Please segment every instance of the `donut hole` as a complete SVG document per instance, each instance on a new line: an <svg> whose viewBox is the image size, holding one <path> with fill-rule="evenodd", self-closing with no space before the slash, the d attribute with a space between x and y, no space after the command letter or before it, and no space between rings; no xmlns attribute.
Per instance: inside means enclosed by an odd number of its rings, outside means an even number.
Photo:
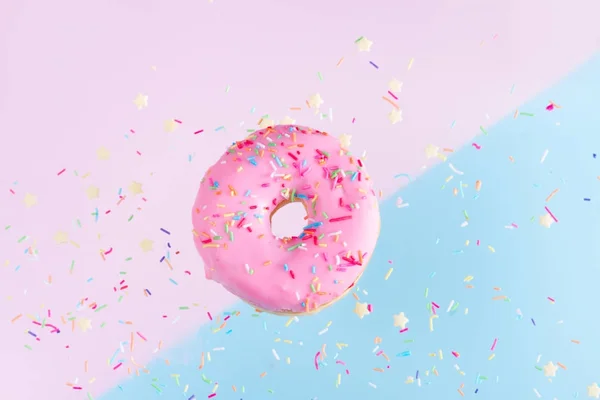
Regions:
<svg viewBox="0 0 600 400"><path fill-rule="evenodd" d="M271 229L272 234L279 239L297 237L303 232L303 228L307 225L307 211L305 205L299 201L292 202L287 200L278 205L272 213L270 217Z"/></svg>

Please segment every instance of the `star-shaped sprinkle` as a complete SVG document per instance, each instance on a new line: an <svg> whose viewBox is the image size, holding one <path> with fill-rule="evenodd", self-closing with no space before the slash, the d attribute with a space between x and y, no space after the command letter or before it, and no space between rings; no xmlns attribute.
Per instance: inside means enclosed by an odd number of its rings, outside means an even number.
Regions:
<svg viewBox="0 0 600 400"><path fill-rule="evenodd" d="M342 148L347 149L351 146L351 142L352 136L350 135L345 134L341 134L339 137L340 144Z"/></svg>
<svg viewBox="0 0 600 400"><path fill-rule="evenodd" d="M143 239L140 244L140 248L141 248L143 252L148 252L153 250L153 247L154 243L152 240L148 239Z"/></svg>
<svg viewBox="0 0 600 400"><path fill-rule="evenodd" d="M403 82L400 81L395 78L394 78L388 83L388 87L391 92L397 93L401 92L403 86Z"/></svg>
<svg viewBox="0 0 600 400"><path fill-rule="evenodd" d="M65 232L60 231L56 233L53 238L56 244L63 244L68 243L69 239L68 234Z"/></svg>
<svg viewBox="0 0 600 400"><path fill-rule="evenodd" d="M100 189L97 187L93 185L91 185L87 188L86 188L85 192L89 200L91 200L99 198L100 193Z"/></svg>
<svg viewBox="0 0 600 400"><path fill-rule="evenodd" d="M110 159L110 151L105 147L100 147L96 152L98 160L106 160Z"/></svg>
<svg viewBox="0 0 600 400"><path fill-rule="evenodd" d="M373 43L373 42L369 40L365 37L361 37L356 43L357 46L360 52L365 51L369 52Z"/></svg>
<svg viewBox="0 0 600 400"><path fill-rule="evenodd" d="M396 315L393 315L394 325L394 327L400 327L400 329L405 329L406 325L409 321L410 320L406 317L404 312L402 312Z"/></svg>
<svg viewBox="0 0 600 400"><path fill-rule="evenodd" d="M428 159L438 157L440 148L436 146L430 144L425 148L425 152L426 156Z"/></svg>
<svg viewBox="0 0 600 400"><path fill-rule="evenodd" d="M288 116L285 116L280 122L281 125L291 125L295 124L296 120L295 120Z"/></svg>
<svg viewBox="0 0 600 400"><path fill-rule="evenodd" d="M174 132L177 126L177 124L174 119L170 119L166 121L165 120L163 127L165 132L170 133Z"/></svg>
<svg viewBox="0 0 600 400"><path fill-rule="evenodd" d="M549 229L554 222L553 218L548 214L547 213L539 217L539 224L544 227Z"/></svg>
<svg viewBox="0 0 600 400"><path fill-rule="evenodd" d="M308 101L309 107L313 108L317 110L321 107L320 106L324 103L324 101L320 95L319 93L318 93L311 96Z"/></svg>
<svg viewBox="0 0 600 400"><path fill-rule="evenodd" d="M142 188L142 184L134 181L129 185L128 189L131 194L135 195L142 194L143 192Z"/></svg>
<svg viewBox="0 0 600 400"><path fill-rule="evenodd" d="M78 321L79 328L80 328L82 332L86 332L88 330L92 329L92 322L91 320L86 318L83 318Z"/></svg>
<svg viewBox="0 0 600 400"><path fill-rule="evenodd" d="M394 108L388 115L388 117L389 121L393 124L395 124L402 121L403 120L402 111L402 110Z"/></svg>
<svg viewBox="0 0 600 400"><path fill-rule="evenodd" d="M262 129L269 127L274 127L275 125L275 124L274 120L266 118L262 118L260 122L259 127Z"/></svg>
<svg viewBox="0 0 600 400"><path fill-rule="evenodd" d="M549 377L555 377L558 369L558 366L556 365L552 362L548 362L543 368L544 376Z"/></svg>
<svg viewBox="0 0 600 400"><path fill-rule="evenodd" d="M148 105L148 96L140 93L140 95L139 93L133 101L139 111L147 107Z"/></svg>
<svg viewBox="0 0 600 400"><path fill-rule="evenodd" d="M353 311L354 311L355 315L356 313L360 319L363 319L365 315L368 315L369 313L368 307L368 303L363 303L357 302L355 307Z"/></svg>
<svg viewBox="0 0 600 400"><path fill-rule="evenodd" d="M28 208L30 208L34 206L38 203L38 199L35 195L28 193L27 192L23 200L25 205Z"/></svg>
<svg viewBox="0 0 600 400"><path fill-rule="evenodd" d="M589 397L598 399L599 397L600 399L600 388L597 383L592 383L591 385L587 386L587 393Z"/></svg>

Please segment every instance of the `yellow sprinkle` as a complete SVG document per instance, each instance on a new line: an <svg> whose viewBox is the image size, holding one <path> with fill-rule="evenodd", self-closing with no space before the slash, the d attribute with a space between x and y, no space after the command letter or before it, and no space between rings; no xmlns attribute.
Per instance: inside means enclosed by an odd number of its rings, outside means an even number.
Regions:
<svg viewBox="0 0 600 400"><path fill-rule="evenodd" d="M223 214L226 218L235 216L235 213L226 213L224 214Z"/></svg>
<svg viewBox="0 0 600 400"><path fill-rule="evenodd" d="M488 360L492 360L495 356L495 353L492 353L488 358Z"/></svg>
<svg viewBox="0 0 600 400"><path fill-rule="evenodd" d="M391 275L393 271L393 268L390 268L386 274L384 280L388 280L388 279Z"/></svg>
<svg viewBox="0 0 600 400"><path fill-rule="evenodd" d="M488 246L488 249L493 253L495 253L495 249L491 246Z"/></svg>
<svg viewBox="0 0 600 400"><path fill-rule="evenodd" d="M408 65L407 70L410 70L411 69L414 62L414 58L411 58Z"/></svg>
<svg viewBox="0 0 600 400"><path fill-rule="evenodd" d="M438 351L440 360L443 360L443 353L441 349Z"/></svg>
<svg viewBox="0 0 600 400"><path fill-rule="evenodd" d="M468 276L464 278L464 282L469 282L475 278L472 276Z"/></svg>
<svg viewBox="0 0 600 400"><path fill-rule="evenodd" d="M337 384L338 386L341 385L341 373L338 373L337 378Z"/></svg>
<svg viewBox="0 0 600 400"><path fill-rule="evenodd" d="M290 357L287 357L286 360L286 362L288 365L291 364L291 360Z"/></svg>
<svg viewBox="0 0 600 400"><path fill-rule="evenodd" d="M455 177L451 175L451 177L450 175L447 179L446 177L445 183L447 183L451 181L451 180Z"/></svg>
<svg viewBox="0 0 600 400"><path fill-rule="evenodd" d="M471 241L467 240L466 239L465 246L469 246L470 242Z"/></svg>
<svg viewBox="0 0 600 400"><path fill-rule="evenodd" d="M438 318L438 315L432 315L429 320L429 325L430 331L434 331L433 322L433 320Z"/></svg>
<svg viewBox="0 0 600 400"><path fill-rule="evenodd" d="M282 341L287 344L291 344L294 343L290 340L287 339Z"/></svg>
<svg viewBox="0 0 600 400"><path fill-rule="evenodd" d="M211 355L210 352L207 352L207 359L210 363L211 359Z"/></svg>
<svg viewBox="0 0 600 400"><path fill-rule="evenodd" d="M288 320L285 325L285 327L289 327L293 321L294 319L295 318L292 318L288 319Z"/></svg>

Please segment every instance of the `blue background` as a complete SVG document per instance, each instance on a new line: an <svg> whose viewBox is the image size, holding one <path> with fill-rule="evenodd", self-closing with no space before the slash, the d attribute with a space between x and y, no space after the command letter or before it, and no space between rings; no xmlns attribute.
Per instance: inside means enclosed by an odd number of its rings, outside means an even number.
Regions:
<svg viewBox="0 0 600 400"><path fill-rule="evenodd" d="M600 58L596 58L554 87L519 109L536 116L508 117L474 140L482 149L466 146L447 160L464 173L463 177L452 172L447 163L440 164L398 194L411 206L398 210L394 197L382 205L382 230L378 246L357 291L362 301L372 303L374 312L361 320L352 311L356 302L351 295L318 315L302 318L286 327L287 318L254 313L247 305L238 304L239 316L232 317L226 329L213 334L214 326L207 326L147 367L152 373L128 380L100 399L104 400L165 398L170 399L189 398L206 399L218 381L217 399L284 399L288 400L331 399L442 399L461 398L457 390L463 382L464 397L491 400L536 398L534 387L545 398L587 397L586 386L600 379L597 298L599 248L600 124L599 82ZM557 187L560 191L547 205L560 221L547 230L538 223L539 216L544 215L545 198ZM410 320L407 332L400 334L393 324L392 315L403 311ZM565 365L550 382L539 369L549 361ZM433 301L440 305L434 331L430 333L428 303ZM314 366L314 356L326 343L328 356L317 371ZM390 357L390 362L373 353L375 336L383 339L379 347ZM197 369L201 351L211 352L212 361ZM419 371L421 386L404 382ZM474 181L484 182L479 198L475 198ZM545 109L551 99L563 107L550 112ZM464 198L451 192L463 180ZM452 299L460 305L454 313L445 312ZM488 360L494 338L498 338L494 360ZM469 226L461 228L465 209L469 215ZM464 277L472 275L472 289L465 288ZM390 265L395 269L389 280L383 280ZM539 162L546 148L550 151L544 163ZM326 334L319 335L329 321L333 321ZM396 355L409 349L411 355L403 358ZM498 295L505 295L510 300L491 300ZM293 344L276 342L276 338L292 340ZM338 373L342 374L341 385L335 387ZM429 356L442 350L445 358ZM341 350L336 347L336 342L349 344ZM518 224L517 230L504 228L512 223ZM170 375L179 374L180 387ZM441 189L450 174L455 178ZM271 349L275 349L281 359L277 362ZM163 390L160 394L150 384L154 383ZM460 353L460 358L452 357L451 350Z"/></svg>

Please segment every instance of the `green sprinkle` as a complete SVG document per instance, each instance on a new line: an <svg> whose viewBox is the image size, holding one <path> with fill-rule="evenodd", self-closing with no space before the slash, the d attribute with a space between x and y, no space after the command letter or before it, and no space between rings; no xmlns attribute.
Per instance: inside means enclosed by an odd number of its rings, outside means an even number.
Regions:
<svg viewBox="0 0 600 400"><path fill-rule="evenodd" d="M128 218L128 222L130 222L134 217L134 215L132 215Z"/></svg>
<svg viewBox="0 0 600 400"><path fill-rule="evenodd" d="M232 243L234 240L234 236L233 231L229 231L229 238Z"/></svg>
<svg viewBox="0 0 600 400"><path fill-rule="evenodd" d="M429 297L428 296L428 292L429 290L427 287L425 290L425 298Z"/></svg>
<svg viewBox="0 0 600 400"><path fill-rule="evenodd" d="M32 348L28 345L24 345L24 347L30 350L32 350Z"/></svg>
<svg viewBox="0 0 600 400"><path fill-rule="evenodd" d="M118 302L120 303L122 301L123 297L122 295L118 298Z"/></svg>
<svg viewBox="0 0 600 400"><path fill-rule="evenodd" d="M532 113L520 112L519 115L532 117L535 115Z"/></svg>
<svg viewBox="0 0 600 400"><path fill-rule="evenodd" d="M354 43L357 43L365 37L362 36L360 37L357 39L356 39Z"/></svg>
<svg viewBox="0 0 600 400"><path fill-rule="evenodd" d="M323 78L320 72L318 72L317 75L320 81L324 80L323 79Z"/></svg>
<svg viewBox="0 0 600 400"><path fill-rule="evenodd" d="M538 371L542 371L543 369L542 368L538 366L534 366L536 370L537 368Z"/></svg>
<svg viewBox="0 0 600 400"><path fill-rule="evenodd" d="M152 383L151 386L156 389L159 393L162 392L162 389L158 386L156 384Z"/></svg>
<svg viewBox="0 0 600 400"><path fill-rule="evenodd" d="M94 400L94 399L90 392L87 392L87 396L89 400Z"/></svg>
<svg viewBox="0 0 600 400"><path fill-rule="evenodd" d="M107 307L107 304L105 304L95 309L95 312L98 312Z"/></svg>
<svg viewBox="0 0 600 400"><path fill-rule="evenodd" d="M17 243L21 243L23 241L27 239L27 236L25 236L21 237L20 239L18 239Z"/></svg>
<svg viewBox="0 0 600 400"><path fill-rule="evenodd" d="M10 224L9 226L8 224L5 228L5 230L7 230L11 228Z"/></svg>
<svg viewBox="0 0 600 400"><path fill-rule="evenodd" d="M414 341L414 339L408 339L403 341L405 342L403 343L413 343Z"/></svg>
<svg viewBox="0 0 600 400"><path fill-rule="evenodd" d="M189 310L189 307L187 306L180 306L179 309L182 310Z"/></svg>
<svg viewBox="0 0 600 400"><path fill-rule="evenodd" d="M209 379L203 374L202 374L201 378L205 383L210 384L213 382Z"/></svg>
<svg viewBox="0 0 600 400"><path fill-rule="evenodd" d="M287 251L292 251L298 248L298 246L299 248L301 244L297 244L292 246L288 248L287 247Z"/></svg>
<svg viewBox="0 0 600 400"><path fill-rule="evenodd" d="M463 210L463 214L464 214L466 220L469 220L469 218L468 214L466 210Z"/></svg>
<svg viewBox="0 0 600 400"><path fill-rule="evenodd" d="M314 284L311 284L310 287L312 292L314 293L316 292L316 288L315 288Z"/></svg>
<svg viewBox="0 0 600 400"><path fill-rule="evenodd" d="M124 260L126 261L131 261L132 259L132 257L129 257Z"/></svg>
<svg viewBox="0 0 600 400"><path fill-rule="evenodd" d="M322 214L323 218L325 219L329 219L329 217L327 213L323 211Z"/></svg>

